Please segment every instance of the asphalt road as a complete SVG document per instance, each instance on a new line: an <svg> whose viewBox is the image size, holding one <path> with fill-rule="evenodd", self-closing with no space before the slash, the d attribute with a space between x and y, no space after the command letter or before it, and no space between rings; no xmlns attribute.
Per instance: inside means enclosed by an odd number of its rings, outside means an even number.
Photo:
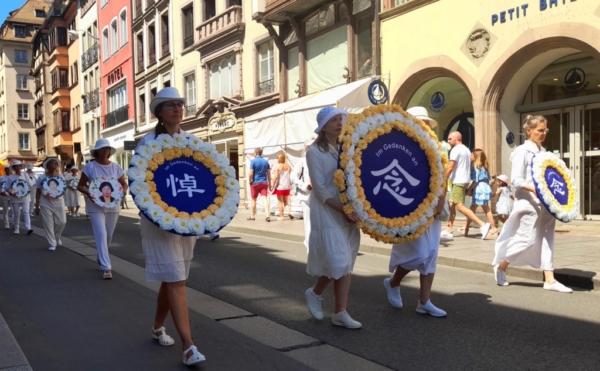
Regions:
<svg viewBox="0 0 600 371"><path fill-rule="evenodd" d="M197 244L189 284L193 288L323 341L334 346L393 369L413 370L436 369L452 370L477 369L598 370L600 364L600 293L580 290L572 294L561 294L542 290L540 282L509 279L511 286L502 288L495 285L491 274L439 266L434 285L433 302L450 313L446 320L424 317L414 312L418 294L418 274L412 273L403 281L402 293L406 308L399 310L388 307L381 282L387 275L388 260L383 256L366 254L358 257L352 284L349 312L364 324L363 330L351 331L331 326L327 319L321 322L311 319L304 305L303 291L314 282L305 272L306 251L298 242L269 238L267 230L264 237L229 232L225 230L216 242L201 241ZM111 253L143 267L143 257L140 244L138 220L121 216ZM93 246L90 224L84 218L70 221L64 235ZM115 311L106 318L116 318L127 313L128 320L139 321L140 308L130 305L127 298L109 298L115 302ZM211 324L200 318L193 318L195 336L202 344L211 334ZM332 294L330 290L325 293L327 309L331 310L333 305ZM116 284L132 285L131 291L141 290L130 283L114 280ZM129 335L119 341L125 344L135 340ZM52 303L55 298L47 298L36 304ZM228 348L236 348L241 340L237 339ZM101 285L94 275L93 285ZM143 322L148 323L147 307ZM95 330L102 330L101 324L96 324Z"/></svg>

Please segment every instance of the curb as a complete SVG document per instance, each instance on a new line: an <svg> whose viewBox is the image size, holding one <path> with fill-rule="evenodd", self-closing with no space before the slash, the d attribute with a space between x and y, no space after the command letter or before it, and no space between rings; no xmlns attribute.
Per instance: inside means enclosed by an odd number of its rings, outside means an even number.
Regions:
<svg viewBox="0 0 600 371"><path fill-rule="evenodd" d="M565 285L587 290L591 290L600 289L600 279L595 272L583 271L567 268L560 268L555 270L555 277ZM441 265L487 273L492 273L492 268L490 263L449 257L439 255L437 261ZM508 271L508 277L514 277L533 280L543 280L543 274L540 270L536 270L527 268L510 267ZM361 244L359 250L361 252L389 256L391 249L385 247ZM297 242L304 242L304 237L298 235L269 231L268 237ZM258 236L265 237L265 231L254 229L230 225L225 228L228 231L250 234Z"/></svg>

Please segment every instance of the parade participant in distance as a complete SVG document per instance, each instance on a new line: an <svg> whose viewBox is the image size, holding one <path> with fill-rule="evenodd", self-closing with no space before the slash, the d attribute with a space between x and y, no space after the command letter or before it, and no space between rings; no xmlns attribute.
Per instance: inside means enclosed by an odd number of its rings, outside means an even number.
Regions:
<svg viewBox="0 0 600 371"><path fill-rule="evenodd" d="M62 246L61 236L66 224L66 216L64 198L62 195L58 197L53 197L44 191L43 186L44 182L47 177L63 177L60 173L60 165L57 157L49 157L43 162L43 166L46 171L45 176L39 177L37 183L35 200L35 213L41 215L44 233L49 245L48 248L49 251L55 251L57 246ZM49 182L56 183L56 181L52 180Z"/></svg>
<svg viewBox="0 0 600 371"><path fill-rule="evenodd" d="M416 313L429 315L435 317L445 317L447 313L433 304L430 299L432 285L436 270L438 253L442 228L441 215L446 204L446 190L444 186L444 192L439 198L433 222L423 234L416 239L403 243L393 245L389 265L389 272L394 273L392 277L384 279L383 283L388 301L391 306L398 309L404 307L400 291L400 284L403 278L412 270L418 270L420 274L420 285L419 302L416 309ZM429 117L427 110L423 107L414 107L406 111L410 114L422 120L431 127L435 125L435 121Z"/></svg>
<svg viewBox="0 0 600 371"><path fill-rule="evenodd" d="M310 218L310 233L308 239L308 254L307 273L318 278L316 284L305 291L308 308L314 318L320 320L324 318L322 306L323 299L321 295L327 286L333 281L335 297L335 312L331 318L332 324L350 329L358 329L362 327L361 323L353 319L347 311L348 298L351 281L351 276L360 243L360 233L355 223L360 219L353 213L349 216L344 213L342 204L338 198L339 192L334 183L334 174L338 168L339 146L338 138L347 117L346 111L331 107L325 107L318 112L317 119L318 126L315 132L319 135L314 143L308 147L306 157L312 188L309 198Z"/></svg>
<svg viewBox="0 0 600 371"><path fill-rule="evenodd" d="M496 283L500 286L507 286L506 273L509 264L520 266L526 265L544 270L544 289L564 293L572 293L571 289L558 282L555 278L553 272L555 218L541 205L534 188L531 167L531 161L534 155L545 150L542 145L548 132L546 118L542 116L535 116L527 115L523 127L527 140L513 151L511 158L512 167L511 174L511 182L515 192L515 200L514 207L495 244L495 256L492 263L495 275Z"/></svg>
<svg viewBox="0 0 600 371"><path fill-rule="evenodd" d="M98 261L103 279L112 279L112 267L110 259L109 249L117 222L119 215L119 206L111 208L101 207L94 202L89 189L91 182L100 177L112 178L116 178L121 185L124 191L128 188L124 176L124 171L120 166L110 160L110 156L115 153L116 149L111 146L107 139L101 138L96 141L92 151L93 161L86 164L82 171L81 177L78 186L78 190L83 194L87 196L85 200L86 212L91 222L98 255Z"/></svg>
<svg viewBox="0 0 600 371"><path fill-rule="evenodd" d="M30 200L31 196L29 193L23 197L18 197L9 191L11 195L11 205L13 213L13 218L14 234L19 234L21 214L23 215L23 220L27 235L30 235L33 231L31 228L31 221L30 210L29 210L31 202ZM11 165L14 174L8 177L9 184L13 184L18 179L22 179L29 184L29 179L22 171L22 163L18 160L14 160Z"/></svg>
<svg viewBox="0 0 600 371"><path fill-rule="evenodd" d="M13 173L11 167L6 167L4 172L5 176L0 176L0 205L2 206L3 214L3 221L5 229L10 229L10 221L12 209L11 208L11 198L7 190L9 185L10 185L9 176Z"/></svg>
<svg viewBox="0 0 600 371"><path fill-rule="evenodd" d="M142 245L145 256L145 275L147 280L161 282L157 300L157 305L152 332L152 336L161 346L169 346L174 344L174 339L166 333L164 325L167 316L170 312L183 346L182 362L186 365L193 365L203 362L206 358L195 346L192 337L186 295L186 281L189 275L190 265L197 236L182 236L162 230L142 215L140 217ZM155 139L159 134L168 134L174 137L180 135L191 136L181 130L180 125L183 115L184 99L175 88L167 87L160 90L152 100L150 106L151 111L159 119L155 129L142 138L140 144L145 144L147 140Z"/></svg>
<svg viewBox="0 0 600 371"><path fill-rule="evenodd" d="M64 176L67 183L67 189L64 197L66 206L68 209L70 216L77 217L80 206L79 201L79 194L78 190L70 185L70 184L79 182L79 170L76 166L72 166Z"/></svg>
<svg viewBox="0 0 600 371"><path fill-rule="evenodd" d="M35 198L36 192L37 178L33 171L32 165L28 165L27 169L25 173L27 179L30 187L30 213L33 217L33 214L35 206Z"/></svg>

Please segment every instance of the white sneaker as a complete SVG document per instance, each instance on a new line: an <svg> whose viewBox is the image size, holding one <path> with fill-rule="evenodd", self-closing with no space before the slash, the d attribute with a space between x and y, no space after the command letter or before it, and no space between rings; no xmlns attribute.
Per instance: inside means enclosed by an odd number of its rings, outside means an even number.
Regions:
<svg viewBox="0 0 600 371"><path fill-rule="evenodd" d="M421 304L420 301L416 309L416 312L420 314L425 314L438 318L446 317L447 315L446 311L443 310L439 308L432 304L430 300L428 300L425 304Z"/></svg>
<svg viewBox="0 0 600 371"><path fill-rule="evenodd" d="M344 327L348 329L359 329L363 326L361 323L353 319L346 310L333 314L331 321L333 325Z"/></svg>
<svg viewBox="0 0 600 371"><path fill-rule="evenodd" d="M545 282L543 286L544 290L554 291L562 293L571 293L574 291L570 288L565 286L561 283L555 280L551 283L549 283Z"/></svg>
<svg viewBox="0 0 600 371"><path fill-rule="evenodd" d="M63 246L62 240L60 238L57 242L58 247L59 246Z"/></svg>
<svg viewBox="0 0 600 371"><path fill-rule="evenodd" d="M483 240L487 237L491 228L491 224L489 223L485 223L481 228L482 237L480 238Z"/></svg>
<svg viewBox="0 0 600 371"><path fill-rule="evenodd" d="M324 318L322 307L323 298L315 293L311 287L305 291L305 296L308 308L310 313L315 319L320 320Z"/></svg>
<svg viewBox="0 0 600 371"><path fill-rule="evenodd" d="M383 284L385 288L388 301L391 306L399 309L403 307L403 303L400 291L400 287L391 287L390 280L391 282L391 278L387 278L383 280Z"/></svg>
<svg viewBox="0 0 600 371"><path fill-rule="evenodd" d="M13 233L17 235L19 234L19 230L14 230Z"/></svg>
<svg viewBox="0 0 600 371"><path fill-rule="evenodd" d="M453 240L454 238L453 234L451 232L444 230L441 233L440 238L440 242L448 242Z"/></svg>
<svg viewBox="0 0 600 371"><path fill-rule="evenodd" d="M493 268L494 273L495 277L495 280L498 286L508 286L509 284L506 279L506 272L502 271L499 267L498 265L494 265Z"/></svg>
<svg viewBox="0 0 600 371"><path fill-rule="evenodd" d="M56 246L49 246L48 249L50 251L55 251L56 250Z"/></svg>

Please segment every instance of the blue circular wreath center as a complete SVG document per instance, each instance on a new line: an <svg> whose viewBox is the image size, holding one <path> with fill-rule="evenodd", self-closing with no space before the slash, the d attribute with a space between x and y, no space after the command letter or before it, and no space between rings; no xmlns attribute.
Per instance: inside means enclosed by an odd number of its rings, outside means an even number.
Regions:
<svg viewBox="0 0 600 371"><path fill-rule="evenodd" d="M544 175L544 179L550 191L559 204L564 205L568 204L569 197L569 193L568 184L564 177L560 174L556 168L550 166L546 168Z"/></svg>
<svg viewBox="0 0 600 371"><path fill-rule="evenodd" d="M189 213L200 212L208 208L213 202L216 195L216 190L215 177L205 165L191 158L185 157L181 157L175 159L166 161L155 170L154 175L154 181L156 185L157 191L161 198L166 204L175 208L180 211Z"/></svg>
<svg viewBox="0 0 600 371"><path fill-rule="evenodd" d="M380 136L369 144L362 152L361 179L366 198L377 213L383 217L390 218L404 217L417 209L429 193L430 168L425 151L421 149L418 143L399 130L392 130L391 132Z"/></svg>

